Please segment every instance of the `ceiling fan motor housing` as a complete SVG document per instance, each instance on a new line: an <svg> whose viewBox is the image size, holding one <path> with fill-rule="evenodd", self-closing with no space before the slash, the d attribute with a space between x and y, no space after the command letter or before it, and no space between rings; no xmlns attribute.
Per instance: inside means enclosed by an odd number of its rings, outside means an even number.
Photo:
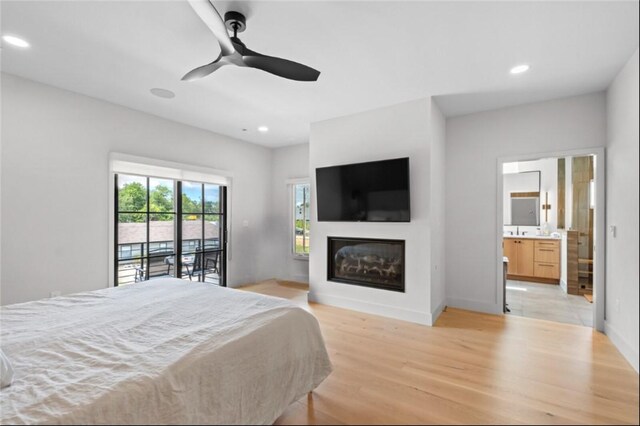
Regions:
<svg viewBox="0 0 640 426"><path fill-rule="evenodd" d="M227 11L224 16L225 24L227 29L235 33L239 33L243 32L246 28L246 17L242 13L234 11Z"/></svg>

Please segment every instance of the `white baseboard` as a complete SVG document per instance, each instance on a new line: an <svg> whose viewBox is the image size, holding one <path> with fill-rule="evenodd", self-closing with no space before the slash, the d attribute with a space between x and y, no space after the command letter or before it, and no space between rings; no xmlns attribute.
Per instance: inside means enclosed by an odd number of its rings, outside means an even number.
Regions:
<svg viewBox="0 0 640 426"><path fill-rule="evenodd" d="M309 284L309 275L292 275L289 280L301 283Z"/></svg>
<svg viewBox="0 0 640 426"><path fill-rule="evenodd" d="M434 325L446 306L446 300L444 300L436 309L436 310L429 315L430 319L430 325Z"/></svg>
<svg viewBox="0 0 640 426"><path fill-rule="evenodd" d="M616 347L638 374L639 370L639 355L637 351L633 348L615 327L610 324L609 322L605 321L605 333Z"/></svg>
<svg viewBox="0 0 640 426"><path fill-rule="evenodd" d="M564 292L565 293L567 293L568 292L567 287L567 283L563 280L561 278L560 282L560 286Z"/></svg>
<svg viewBox="0 0 640 426"><path fill-rule="evenodd" d="M450 307L491 314L503 314L503 309L499 305L494 303L480 302L473 300L468 299L452 298L448 298L446 303L448 307Z"/></svg>
<svg viewBox="0 0 640 426"><path fill-rule="evenodd" d="M388 317L430 326L432 325L432 314L394 307L352 299L323 294L310 291L308 295L309 302L313 302L353 310L370 314Z"/></svg>

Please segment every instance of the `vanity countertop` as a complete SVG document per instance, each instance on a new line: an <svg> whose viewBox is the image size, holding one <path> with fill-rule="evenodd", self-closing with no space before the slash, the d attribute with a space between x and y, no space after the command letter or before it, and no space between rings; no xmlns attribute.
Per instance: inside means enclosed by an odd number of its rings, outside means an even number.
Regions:
<svg viewBox="0 0 640 426"><path fill-rule="evenodd" d="M528 239L536 239L555 240L559 240L562 238L558 237L539 235L533 235L535 234L529 235L514 235L506 234L502 236L504 237L502 238L507 238Z"/></svg>

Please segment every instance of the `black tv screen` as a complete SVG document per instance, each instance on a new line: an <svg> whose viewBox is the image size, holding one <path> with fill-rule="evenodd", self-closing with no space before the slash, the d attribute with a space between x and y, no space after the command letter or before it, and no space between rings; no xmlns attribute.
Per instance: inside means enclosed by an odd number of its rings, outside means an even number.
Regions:
<svg viewBox="0 0 640 426"><path fill-rule="evenodd" d="M410 201L409 158L396 159L321 168L316 168L316 185L318 217L318 221L356 221L379 222L410 222Z"/></svg>

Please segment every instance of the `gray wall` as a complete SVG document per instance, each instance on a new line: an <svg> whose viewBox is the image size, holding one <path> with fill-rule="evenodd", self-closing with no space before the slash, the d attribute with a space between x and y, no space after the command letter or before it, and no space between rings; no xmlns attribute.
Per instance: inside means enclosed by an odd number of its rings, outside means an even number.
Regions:
<svg viewBox="0 0 640 426"><path fill-rule="evenodd" d="M52 290L67 293L107 287L109 270L108 164L109 152L119 152L229 171L233 177L232 207L234 216L232 224L232 259L229 264L230 285L234 285L274 276L269 264L261 260L261 254L270 250L266 233L271 187L271 153L269 149L177 123L77 94L2 73L2 157L1 161L2 225L2 252L1 303L6 304L47 297ZM243 221L248 221L249 227L242 227Z"/></svg>
<svg viewBox="0 0 640 426"><path fill-rule="evenodd" d="M639 149L639 57L637 49L629 62L613 82L607 93L607 210L607 225L616 227L616 235L607 232L606 278L606 332L637 371L639 362L639 262L639 171L638 167Z"/></svg>
<svg viewBox="0 0 640 426"><path fill-rule="evenodd" d="M270 251L268 255L271 260L274 270L274 276L279 279L290 280L301 282L309 282L309 261L292 257L292 237L291 232L292 220L290 188L287 184L288 179L309 178L309 144L272 149L271 204L271 216L269 228L270 236ZM311 238L315 237L312 230Z"/></svg>
<svg viewBox="0 0 640 426"><path fill-rule="evenodd" d="M497 296L496 237L503 232L496 227L497 209L497 158L517 155L543 153L583 148L603 147L606 140L606 117L604 92L455 117L447 120L446 169L446 272L448 305L487 312L501 312Z"/></svg>

